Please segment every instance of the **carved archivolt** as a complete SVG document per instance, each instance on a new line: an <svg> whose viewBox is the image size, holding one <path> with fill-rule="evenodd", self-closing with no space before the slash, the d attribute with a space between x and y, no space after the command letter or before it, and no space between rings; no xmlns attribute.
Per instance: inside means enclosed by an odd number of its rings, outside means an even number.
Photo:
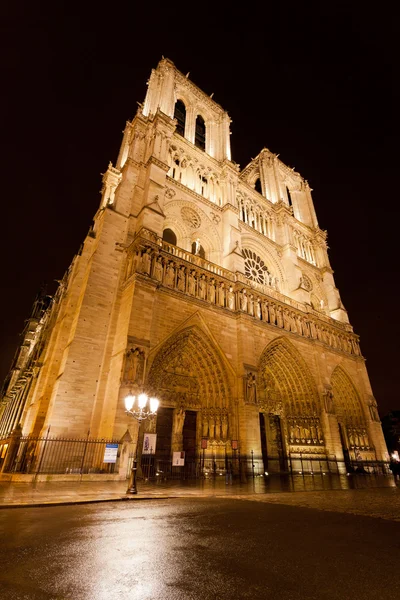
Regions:
<svg viewBox="0 0 400 600"><path fill-rule="evenodd" d="M332 375L331 382L334 405L338 420L341 425L345 444L355 452L356 458L358 458L358 451L372 450L368 435L365 416L363 412L361 402L358 394L354 386L349 377L339 365L335 369Z"/></svg>
<svg viewBox="0 0 400 600"><path fill-rule="evenodd" d="M354 386L349 377L341 367L337 366L333 372L331 382L335 411L338 416L338 420L347 426L365 426L365 419L358 394Z"/></svg>
<svg viewBox="0 0 400 600"><path fill-rule="evenodd" d="M320 409L318 395L315 383L307 366L300 354L286 339L281 338L270 343L261 355L259 370L259 397L263 397L267 409L269 404L278 401L282 402L286 416L318 416Z"/></svg>
<svg viewBox="0 0 400 600"><path fill-rule="evenodd" d="M158 352L152 364L148 377L148 385L156 391L161 400L167 405L175 406L179 403L187 408L196 406L211 409L217 409L228 408L230 403L229 383L222 360L218 351L207 335L199 327L195 326L183 330L173 336L166 341Z"/></svg>
<svg viewBox="0 0 400 600"><path fill-rule="evenodd" d="M307 366L297 350L286 340L281 338L272 342L264 351L260 360L258 386L258 395L263 412L283 417L286 421L287 436L289 444L318 445L323 445L323 437L320 419L320 404L315 383Z"/></svg>

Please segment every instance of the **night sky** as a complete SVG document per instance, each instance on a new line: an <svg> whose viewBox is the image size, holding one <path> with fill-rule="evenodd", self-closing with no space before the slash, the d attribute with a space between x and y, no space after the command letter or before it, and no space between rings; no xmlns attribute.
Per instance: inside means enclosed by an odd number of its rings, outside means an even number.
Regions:
<svg viewBox="0 0 400 600"><path fill-rule="evenodd" d="M243 167L266 146L310 182L320 228L327 229L330 258L335 280L355 331L361 336L361 345L382 417L390 409L400 409L398 389L399 291L397 241L400 235L396 220L399 190L395 128L399 95L395 76L398 30L388 4L378 3L370 14L362 2L279 2L241 3L240 13L233 3L149 3L123 2L107 4L107 10L92 2L3 2L1 8L1 78L2 226L1 230L2 320L0 379L5 378L35 296L42 282L47 282L49 292L54 291L54 280L61 279L88 231L100 200L101 176L111 159L115 164L126 120L133 119L138 103L144 101L149 74L164 54L185 74L190 70L190 79L227 110L232 120L232 159Z"/></svg>

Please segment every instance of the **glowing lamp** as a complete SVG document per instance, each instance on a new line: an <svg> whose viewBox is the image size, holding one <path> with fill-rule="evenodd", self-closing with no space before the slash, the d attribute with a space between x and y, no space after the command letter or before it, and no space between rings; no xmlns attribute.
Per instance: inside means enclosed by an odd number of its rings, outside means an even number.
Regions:
<svg viewBox="0 0 400 600"><path fill-rule="evenodd" d="M153 413L157 412L159 405L159 400L156 398L152 397L151 399L150 397L150 409Z"/></svg>
<svg viewBox="0 0 400 600"><path fill-rule="evenodd" d="M129 394L124 398L125 406L126 410L129 411L131 410L135 402L135 396L131 395L133 394Z"/></svg>
<svg viewBox="0 0 400 600"><path fill-rule="evenodd" d="M147 403L148 399L147 395L144 393L143 393L139 395L138 400L138 405L140 409L144 409Z"/></svg>

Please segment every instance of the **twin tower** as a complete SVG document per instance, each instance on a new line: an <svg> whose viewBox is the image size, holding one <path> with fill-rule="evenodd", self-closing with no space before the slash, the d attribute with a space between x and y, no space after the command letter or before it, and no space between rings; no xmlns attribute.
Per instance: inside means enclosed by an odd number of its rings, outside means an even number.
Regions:
<svg viewBox="0 0 400 600"><path fill-rule="evenodd" d="M32 323L28 341L15 366L4 400L0 431L4 435L21 423L24 434L40 435L51 425L52 435L70 437L121 438L136 426L125 412L123 399L127 394L144 391L161 399L157 417L150 426L157 435L157 456L168 459L173 451L182 450L196 458L201 452L202 440L207 440L207 452L215 458L231 455L235 449L264 461L276 456L276 469L284 468L285 456L320 459L333 456L340 460L386 460L387 452L360 345L340 299L327 254L326 233L319 228L308 183L297 173L266 148L242 170L231 160L229 115L168 60L164 58L151 73L146 98L131 123L127 122L118 159L104 174L101 202L88 235L60 285L57 294Z"/></svg>

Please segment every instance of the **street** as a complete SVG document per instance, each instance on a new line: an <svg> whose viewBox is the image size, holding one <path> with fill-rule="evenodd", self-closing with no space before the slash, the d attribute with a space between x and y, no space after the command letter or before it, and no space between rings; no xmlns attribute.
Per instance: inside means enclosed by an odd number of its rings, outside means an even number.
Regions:
<svg viewBox="0 0 400 600"><path fill-rule="evenodd" d="M400 596L398 569L400 521L329 511L326 500L322 510L269 502L263 498L194 498L67 506L6 509L0 511L1 550L0 551L0 600L178 600L264 599L301 600L397 600ZM296 494L282 494L285 503ZM324 498L335 497L335 492L326 492Z"/></svg>

